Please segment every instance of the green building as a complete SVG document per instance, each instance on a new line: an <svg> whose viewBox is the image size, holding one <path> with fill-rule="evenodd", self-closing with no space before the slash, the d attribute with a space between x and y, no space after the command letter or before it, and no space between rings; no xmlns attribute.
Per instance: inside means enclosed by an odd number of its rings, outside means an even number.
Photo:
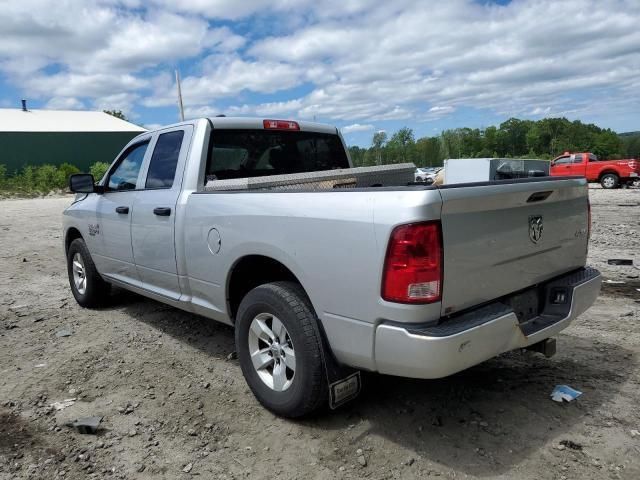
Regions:
<svg viewBox="0 0 640 480"><path fill-rule="evenodd" d="M30 110L24 109L0 109L0 164L5 164L8 174L22 169L26 165L38 166L44 164L59 165L66 162L75 165L83 171L88 171L89 166L97 161L111 163L128 141L146 130L141 127L102 112L94 111Z"/></svg>

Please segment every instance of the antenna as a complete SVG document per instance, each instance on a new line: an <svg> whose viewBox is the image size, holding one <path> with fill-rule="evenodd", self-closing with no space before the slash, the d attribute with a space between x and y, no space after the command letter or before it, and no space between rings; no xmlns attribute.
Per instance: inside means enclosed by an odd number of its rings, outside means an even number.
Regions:
<svg viewBox="0 0 640 480"><path fill-rule="evenodd" d="M176 68L175 72L177 88L178 98L178 102L180 118L181 121L184 121L184 110L182 97L180 81L180 75L178 70Z"/></svg>

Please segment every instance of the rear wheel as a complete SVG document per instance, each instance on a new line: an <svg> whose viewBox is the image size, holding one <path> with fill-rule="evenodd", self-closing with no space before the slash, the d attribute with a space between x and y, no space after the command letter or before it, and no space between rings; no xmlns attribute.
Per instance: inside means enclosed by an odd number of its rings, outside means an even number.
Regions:
<svg viewBox="0 0 640 480"><path fill-rule="evenodd" d="M615 174L610 173L602 176L600 182L603 188L608 189L613 189L618 187L619 183L619 177Z"/></svg>
<svg viewBox="0 0 640 480"><path fill-rule="evenodd" d="M236 349L244 377L255 396L261 404L278 415L293 418L309 415L328 403L328 390L322 356L323 345L318 333L315 314L305 293L298 284L291 282L274 282L254 288L243 299L238 310L235 333Z"/></svg>
<svg viewBox="0 0 640 480"><path fill-rule="evenodd" d="M67 267L70 286L75 299L82 307L96 307L104 304L109 297L110 291L110 284L104 281L99 274L95 266L83 239L79 238L73 241L70 245L67 252Z"/></svg>

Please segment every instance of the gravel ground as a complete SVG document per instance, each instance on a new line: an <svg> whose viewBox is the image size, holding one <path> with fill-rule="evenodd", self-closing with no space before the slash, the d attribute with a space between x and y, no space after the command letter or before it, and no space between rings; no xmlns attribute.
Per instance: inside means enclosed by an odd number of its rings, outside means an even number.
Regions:
<svg viewBox="0 0 640 480"><path fill-rule="evenodd" d="M442 381L419 381L367 374L362 397L337 411L306 422L281 420L263 409L250 394L234 356L232 329L126 292L117 292L111 307L95 311L79 309L69 291L61 248L60 215L70 198L56 198L1 201L0 231L0 479L31 478L222 478L339 479L343 478L406 479L439 476L447 478L564 479L640 478L640 393L637 363L640 350L638 268L606 265L609 258L634 258L640 265L640 189L608 191L591 188L593 230L589 261L615 283L606 283L596 304L558 338L558 354L550 360L533 353L512 352ZM80 435L64 423L90 414L104 417L98 435ZM555 384L569 384L585 393L571 404L556 404L548 397ZM50 404L73 397L73 405L57 411ZM65 329L70 336L57 336Z"/></svg>

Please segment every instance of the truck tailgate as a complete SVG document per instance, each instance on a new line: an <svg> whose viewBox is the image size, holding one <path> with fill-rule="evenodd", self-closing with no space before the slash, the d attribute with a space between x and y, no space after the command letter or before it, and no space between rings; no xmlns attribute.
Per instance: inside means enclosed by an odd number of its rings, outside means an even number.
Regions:
<svg viewBox="0 0 640 480"><path fill-rule="evenodd" d="M474 186L454 185L441 187L440 191L443 201L441 217L444 249L444 276L442 299L442 316L447 315L526 288L585 265L588 239L588 193L586 179L524 180L507 183L499 182Z"/></svg>

